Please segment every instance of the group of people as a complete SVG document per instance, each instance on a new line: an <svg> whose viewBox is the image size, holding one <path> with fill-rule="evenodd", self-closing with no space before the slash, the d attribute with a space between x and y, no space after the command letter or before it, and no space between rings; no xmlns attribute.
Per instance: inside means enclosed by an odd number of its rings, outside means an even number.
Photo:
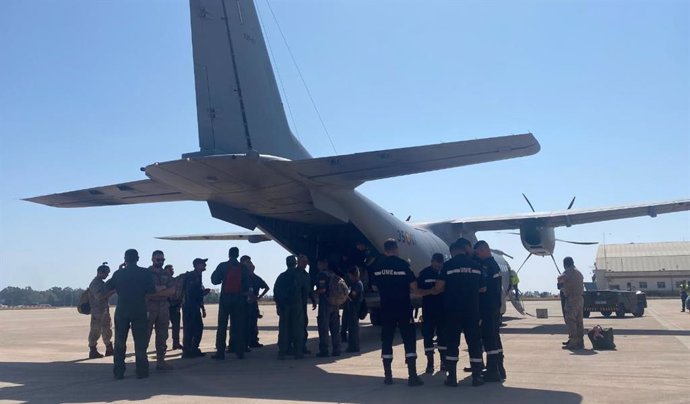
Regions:
<svg viewBox="0 0 690 404"><path fill-rule="evenodd" d="M97 342L101 337L105 345L105 356L114 356L114 374L116 379L124 378L126 341L130 328L134 339L137 377L147 378L149 366L146 351L155 330L156 366L157 370L171 370L172 366L165 361L167 347L169 326L172 325L172 350L182 350L182 358L191 358L205 355L199 348L203 332L203 318L207 317L203 299L211 290L203 286L202 275L206 268L208 259L197 258L192 261L193 269L175 277L173 265L164 265L165 257L163 251L157 250L152 253L152 265L145 269L138 266L139 256L137 250L131 249L125 252L124 262L107 282L110 269L105 263L97 268L97 274L89 286L89 301L91 308L91 325L88 339L90 359L104 357L97 349ZM218 265L212 276L212 284L222 284L220 298L215 360L224 358L228 317L231 322L232 336L228 344L228 351L236 352L240 358L251 347L260 347L257 322L259 317L258 300L269 291L269 287L254 271L254 266L249 255L239 258L239 250L235 246L229 250L229 260ZM108 303L110 295L118 293L115 315L115 343L112 342L111 320ZM180 342L180 320L184 321L183 338Z"/></svg>
<svg viewBox="0 0 690 404"><path fill-rule="evenodd" d="M444 257L440 252L432 255L430 266L422 270L417 278L411 270L409 263L400 257L397 241L391 239L384 243L384 256L376 262L370 275L373 288L379 291L381 306L381 355L383 363L385 384L392 384L393 338L396 327L400 331L403 341L408 372L408 386L419 386L424 384L416 371L416 330L414 322L410 295L422 296L424 350L427 360L426 373L434 373L434 351L438 350L441 362L441 370L446 372L445 386L457 387L457 363L459 359L460 334L464 335L468 347L470 368L465 369L472 373L472 386L481 386L485 381L498 382L506 379L503 350L500 335L500 326L502 287L500 268L492 256L489 244L481 240L473 246L469 240L461 238L450 245L451 258L444 262ZM483 358L482 351L486 352L486 363Z"/></svg>
<svg viewBox="0 0 690 404"><path fill-rule="evenodd" d="M319 257L315 269L303 253L286 257L286 269L276 280L273 294L279 320L278 343L278 359L282 360L289 356L299 359L312 352L307 348L308 304L311 299L312 311L318 308L317 321L319 340L318 357L341 356L341 343L347 338L347 352L359 352L359 321L363 312L365 284L380 295L381 349L385 384L392 384L393 341L395 330L399 330L403 340L409 387L424 384L416 369L416 332L411 295L421 296L423 317L422 331L426 366L425 373L432 374L435 370L434 357L437 350L440 357L440 370L446 372L445 386L457 386L457 366L461 333L467 344L470 366L463 370L472 373L472 386L479 386L486 382L499 382L506 379L503 349L500 336L501 308L503 295L500 269L486 240L473 244L463 237L450 245L451 258L446 261L441 253L432 254L430 265L415 276L407 261L399 257L398 243L391 238L383 244L384 255L372 261L365 255L363 245L358 245L355 256L339 262L331 257ZM114 355L114 374L117 379L124 377L126 340L131 327L134 340L137 378L148 377L147 347L154 331L158 371L172 368L165 360L169 326L172 322L173 349L182 349L182 358L205 356L199 348L205 315L204 296L210 292L201 282L207 259L196 258L193 262L194 269L176 277L172 265L164 266L165 258L162 251L153 251L151 265L147 270L138 266L138 252L132 249L125 252L125 261L107 282L110 269L105 264L98 267L96 276L90 285L92 316L89 337L90 358L102 357L95 347L100 336L106 345L105 355ZM213 360L224 360L226 353L234 353L239 360L253 348L263 347L258 338L259 299L269 291L268 285L257 275L250 257L240 256L238 247L231 247L228 261L220 263L211 276L212 283L220 286L218 322ZM564 262L566 270L558 282L567 297L565 316L570 338L564 345L565 349L578 349L583 345L582 312L582 277L569 256ZM108 298L114 293L119 294L115 316L115 345L111 343L111 331ZM184 322L182 344L179 338L180 316ZM228 341L228 322L231 330Z"/></svg>

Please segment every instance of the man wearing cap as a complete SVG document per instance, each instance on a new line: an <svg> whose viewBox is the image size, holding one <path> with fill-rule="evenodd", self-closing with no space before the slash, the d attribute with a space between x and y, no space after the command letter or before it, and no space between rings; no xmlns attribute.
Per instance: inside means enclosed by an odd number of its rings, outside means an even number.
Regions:
<svg viewBox="0 0 690 404"><path fill-rule="evenodd" d="M565 297L565 320L569 336L568 342L563 347L563 349L571 350L584 349L584 339L583 312L584 300L583 295L584 291L583 276L579 270L575 267L572 257L565 257L563 261L564 271L558 278L558 282L561 286L561 290Z"/></svg>
<svg viewBox="0 0 690 404"><path fill-rule="evenodd" d="M169 298L175 294L174 280L163 267L165 260L163 251L157 250L152 253L152 264L148 269L154 283L156 289L155 293L147 295L148 327L149 342L155 327L156 338L155 339L155 345L157 361L156 370L171 370L172 366L165 362L165 354L167 350L168 329L170 321L170 311Z"/></svg>
<svg viewBox="0 0 690 404"><path fill-rule="evenodd" d="M175 288L175 292L169 299L169 315L171 326L171 335L173 343L172 350L182 349L180 342L181 309L183 295L182 286L183 278L184 274L174 277L174 269L173 265L165 265L164 268L173 280Z"/></svg>
<svg viewBox="0 0 690 404"><path fill-rule="evenodd" d="M118 295L118 299L114 317L115 333L113 361L114 365L113 372L116 379L124 379L125 365L126 341L130 326L134 341L136 364L136 372L137 378L147 378L150 370L146 353L148 343L147 326L147 316L146 295L156 291L152 278L148 270L137 266L139 258L137 250L131 249L125 252L125 262L105 284L105 291L115 291Z"/></svg>
<svg viewBox="0 0 690 404"><path fill-rule="evenodd" d="M445 262L440 272L433 291L435 294L444 293L444 309L446 317L447 346L446 363L447 378L444 384L450 387L457 387L457 363L459 356L460 334L464 333L467 344L472 374L472 386L481 386L484 382L481 374L482 368L482 355L479 307L479 294L483 284L481 272L479 265L472 257L473 251L471 242L464 238L460 238L450 246L451 259Z"/></svg>
<svg viewBox="0 0 690 404"><path fill-rule="evenodd" d="M214 285L222 284L219 303L218 324L216 339L216 352L211 358L221 360L225 360L226 336L229 317L231 328L233 349L238 359L243 359L247 345L246 340L247 322L246 318L248 302L253 294L253 290L250 272L238 262L239 252L238 247L231 247L228 252L229 260L219 264L212 274L211 279Z"/></svg>
<svg viewBox="0 0 690 404"><path fill-rule="evenodd" d="M105 291L105 279L109 276L110 269L105 261L102 265L97 268L97 274L90 284L88 289L89 293L89 301L91 308L91 312L90 331L88 337L89 355L89 359L100 358L104 356L98 352L97 347L98 339L102 337L103 342L106 348L105 352L105 356L112 356L113 354L111 319L108 302L109 298L112 294Z"/></svg>
<svg viewBox="0 0 690 404"><path fill-rule="evenodd" d="M190 358L204 356L199 347L203 332L203 322L202 318L206 318L206 313L203 298L209 293L209 289L204 288L202 282L202 274L206 269L206 263L208 259L195 258L193 261L193 270L184 274L182 278L184 295L183 299L182 308L184 325L183 332L183 349L182 358Z"/></svg>
<svg viewBox="0 0 690 404"><path fill-rule="evenodd" d="M274 299L279 317L279 327L278 344L279 350L278 359L283 360L290 351L294 354L295 359L301 359L305 356L302 350L304 343L304 305L311 291L311 283L308 274L297 268L297 259L293 254L286 258L287 269L277 277L274 287Z"/></svg>

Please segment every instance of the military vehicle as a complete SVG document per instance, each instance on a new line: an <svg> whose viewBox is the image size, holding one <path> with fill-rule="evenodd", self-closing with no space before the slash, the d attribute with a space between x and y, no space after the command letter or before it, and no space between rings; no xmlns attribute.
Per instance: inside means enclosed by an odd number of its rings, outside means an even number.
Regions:
<svg viewBox="0 0 690 404"><path fill-rule="evenodd" d="M646 294L641 291L607 290L597 290L595 283L585 283L584 302L584 310L583 317L588 318L591 312L599 312L605 317L610 317L613 312L617 318L624 318L626 313L631 313L636 317L640 317L644 315L644 310L647 306Z"/></svg>

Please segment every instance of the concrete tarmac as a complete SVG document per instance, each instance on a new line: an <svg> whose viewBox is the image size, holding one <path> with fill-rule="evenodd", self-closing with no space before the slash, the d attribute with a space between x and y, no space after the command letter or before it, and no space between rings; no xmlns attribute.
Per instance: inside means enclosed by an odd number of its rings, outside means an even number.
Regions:
<svg viewBox="0 0 690 404"><path fill-rule="evenodd" d="M510 308L505 317L502 331L508 377L504 383L488 383L480 387L471 387L466 373L459 372L460 384L456 389L443 386L444 374L422 375L425 386L410 388L406 385L406 371L401 340L396 336L393 386L383 385L379 337L379 329L364 321L361 331L361 354L318 359L312 355L302 360L277 361L277 317L273 306L261 306L264 316L260 321L260 340L266 347L255 349L242 361L229 354L225 361L218 362L208 358L180 359L180 351L169 351L168 360L176 369L166 372L156 371L152 360L151 377L139 380L134 377L132 340L128 341L128 368L125 380L113 380L111 358L87 360L87 338L90 317L78 314L74 308L36 310L3 310L0 315L0 402L59 403L146 401L176 403L203 402L279 402L426 403L460 401L491 403L688 403L690 381L690 314L680 312L680 299L649 300L649 307L643 317L605 318L596 313L584 321L586 329L598 324L615 329L616 351L594 351L586 339L586 350L570 352L561 349L561 341L567 339L558 301L526 301L527 312L534 313L537 308L548 308L549 318L522 317ZM215 339L217 307L209 305L202 346L203 351L212 352ZM310 310L309 347L315 354L318 348L315 313ZM421 337L418 331L418 369L421 373L425 366ZM459 367L469 363L463 340Z"/></svg>

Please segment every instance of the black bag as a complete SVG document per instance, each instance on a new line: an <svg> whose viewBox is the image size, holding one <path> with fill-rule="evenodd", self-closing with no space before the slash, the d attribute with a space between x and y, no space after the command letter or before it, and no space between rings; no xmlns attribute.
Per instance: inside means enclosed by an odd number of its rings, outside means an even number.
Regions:
<svg viewBox="0 0 690 404"><path fill-rule="evenodd" d="M616 348L614 341L614 336L612 328L603 328L599 325L597 325L588 332L588 336L592 345L594 349L599 350L612 350Z"/></svg>

